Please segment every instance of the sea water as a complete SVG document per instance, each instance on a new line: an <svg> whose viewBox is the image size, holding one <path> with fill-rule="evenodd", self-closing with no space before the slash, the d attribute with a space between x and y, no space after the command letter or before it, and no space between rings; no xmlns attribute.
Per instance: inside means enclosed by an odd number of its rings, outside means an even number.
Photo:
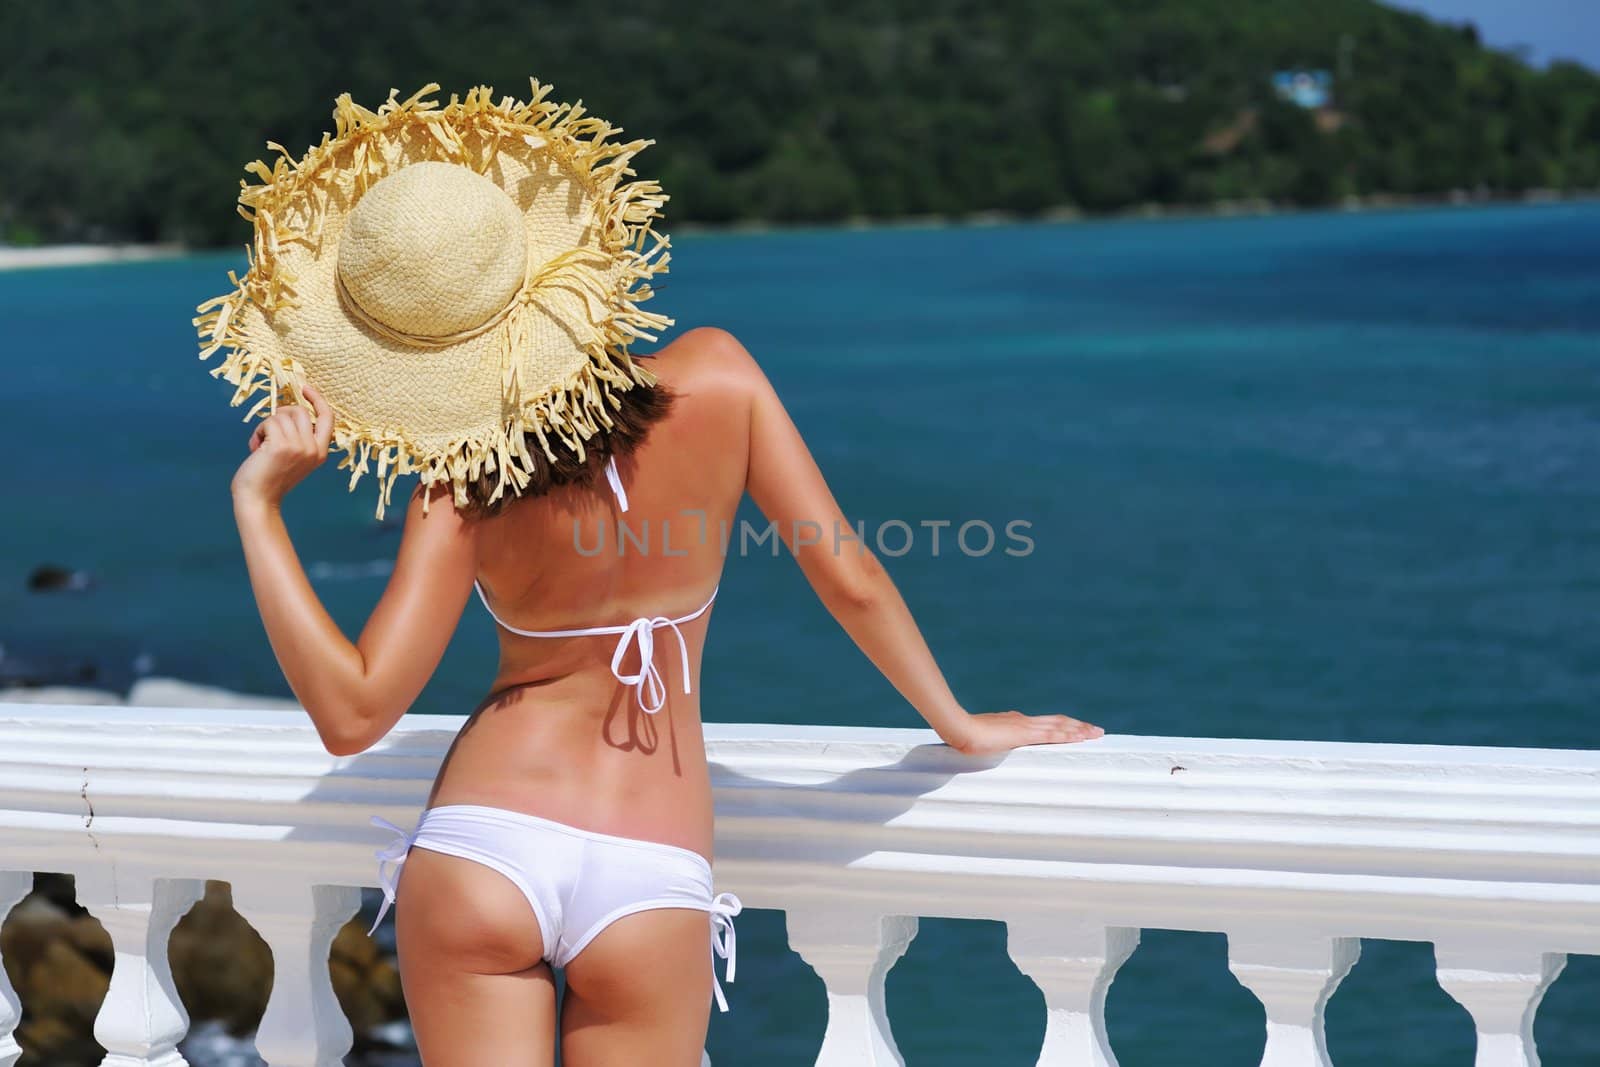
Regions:
<svg viewBox="0 0 1600 1067"><path fill-rule="evenodd" d="M685 328L712 323L736 333L769 373L849 517L864 524L960 697L971 708L1073 713L1114 733L1593 748L1600 728L1600 205L1547 205L1240 219L681 236L655 305ZM0 531L0 662L118 689L143 672L287 696L250 598L226 490L249 430L195 353L192 306L223 290L242 257L228 252L163 262L0 274L0 452L8 466ZM707 721L913 726L921 722L830 621L793 565L766 546L730 554L700 683ZM909 1065L1032 1064L1043 1033L1043 998L1006 958L1001 924L930 919L888 978L889 1013ZM1110 1037L1124 1066L1255 1063L1263 1040L1261 1007L1228 973L1222 934L1148 931L1108 996ZM1471 1020L1434 982L1429 946L1371 941L1328 1007L1330 1049L1341 1064L1470 1064ZM822 985L785 944L781 914L750 910L740 917L740 965L729 1015L713 1014L709 1049L718 1065L811 1063L826 1014ZM314 584L337 621L353 636L382 590L399 533L374 521L370 481L352 498L330 463L288 498L285 515ZM1600 1063L1600 964L1574 956L1536 1019L1546 1067ZM416 712L463 714L483 695L497 649L491 622L472 605ZM85 591L29 594L27 575L46 562L88 573ZM1008 524L1026 533L1029 551L1006 553Z"/></svg>

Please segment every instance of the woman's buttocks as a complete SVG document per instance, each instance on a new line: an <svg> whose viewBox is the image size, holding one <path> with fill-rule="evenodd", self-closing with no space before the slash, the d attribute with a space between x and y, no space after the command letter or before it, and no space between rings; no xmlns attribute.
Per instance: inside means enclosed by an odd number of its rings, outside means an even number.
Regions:
<svg viewBox="0 0 1600 1067"><path fill-rule="evenodd" d="M710 856L712 841L712 799L695 699L676 692L659 714L647 715L612 687L598 700L594 694L577 694L556 682L514 687L498 694L474 712L457 737L443 763L427 806L474 804L517 811L601 833L668 844Z"/></svg>

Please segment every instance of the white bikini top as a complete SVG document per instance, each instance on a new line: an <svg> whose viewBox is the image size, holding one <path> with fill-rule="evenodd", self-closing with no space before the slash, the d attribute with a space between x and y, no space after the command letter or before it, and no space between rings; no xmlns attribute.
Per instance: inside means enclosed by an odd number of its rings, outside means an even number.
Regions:
<svg viewBox="0 0 1600 1067"><path fill-rule="evenodd" d="M684 694L691 693L690 668L686 642L679 626L698 618L709 609L717 594L717 587L700 609L679 618L641 616L626 624L551 631L524 630L514 626L499 617L490 605L480 584L475 580L474 587L480 600L492 618L507 631L526 637L545 638L620 635L611 662L612 673L621 684L633 686L640 708L648 714L657 714L665 704L666 694L665 684L653 660L655 630L670 627L679 644ZM606 476L623 512L628 511L628 501L613 459L609 458L605 468ZM640 660L640 668L637 674L625 674L621 666L631 644L637 644Z"/></svg>

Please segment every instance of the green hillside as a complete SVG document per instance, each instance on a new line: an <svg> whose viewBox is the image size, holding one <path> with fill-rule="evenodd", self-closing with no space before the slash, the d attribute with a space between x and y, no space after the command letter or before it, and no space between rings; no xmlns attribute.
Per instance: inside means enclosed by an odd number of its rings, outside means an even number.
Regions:
<svg viewBox="0 0 1600 1067"><path fill-rule="evenodd" d="M1600 77L1572 64L1541 71L1479 45L1475 33L1363 0L885 0L584 4L533 2L254 3L67 0L0 5L0 238L19 243L66 240L173 240L202 245L243 242L246 230L231 208L244 163L261 155L269 138L300 152L325 129L333 96L347 89L368 106L436 80L449 92L481 82L520 96L531 74L656 144L638 162L673 194L668 221L809 220L1075 207L1090 212L1250 197L1313 205L1356 194L1600 187ZM1269 78L1280 68L1323 68L1335 74L1333 106L1317 112L1278 100Z"/></svg>

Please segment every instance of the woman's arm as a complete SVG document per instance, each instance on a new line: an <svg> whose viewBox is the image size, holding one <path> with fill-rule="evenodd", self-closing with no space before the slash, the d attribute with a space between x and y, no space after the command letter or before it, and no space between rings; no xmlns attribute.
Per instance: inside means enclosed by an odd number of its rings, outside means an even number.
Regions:
<svg viewBox="0 0 1600 1067"><path fill-rule="evenodd" d="M302 567L281 516L281 503L285 493L325 460L332 431L332 411L309 386L304 391L315 407L315 422L303 406L284 406L257 427L250 440L251 453L232 480L234 509L254 595L271 647L295 696L309 714L328 752L340 756L362 751L384 736L420 693L442 657L470 593L476 566L473 527L456 512L445 489L424 517L420 491L410 501L394 570L383 594L355 644L348 640L321 604Z"/></svg>
<svg viewBox="0 0 1600 1067"><path fill-rule="evenodd" d="M1103 735L1102 729L1062 715L1027 716L1015 711L973 715L956 700L897 588L874 554L861 542L847 541L835 550L835 531L854 536L799 432L764 374L747 352L730 334L717 337L729 365L744 379L750 399L748 492L788 547L823 604L885 677L951 747L967 753L999 752L1021 745L1085 740Z"/></svg>

